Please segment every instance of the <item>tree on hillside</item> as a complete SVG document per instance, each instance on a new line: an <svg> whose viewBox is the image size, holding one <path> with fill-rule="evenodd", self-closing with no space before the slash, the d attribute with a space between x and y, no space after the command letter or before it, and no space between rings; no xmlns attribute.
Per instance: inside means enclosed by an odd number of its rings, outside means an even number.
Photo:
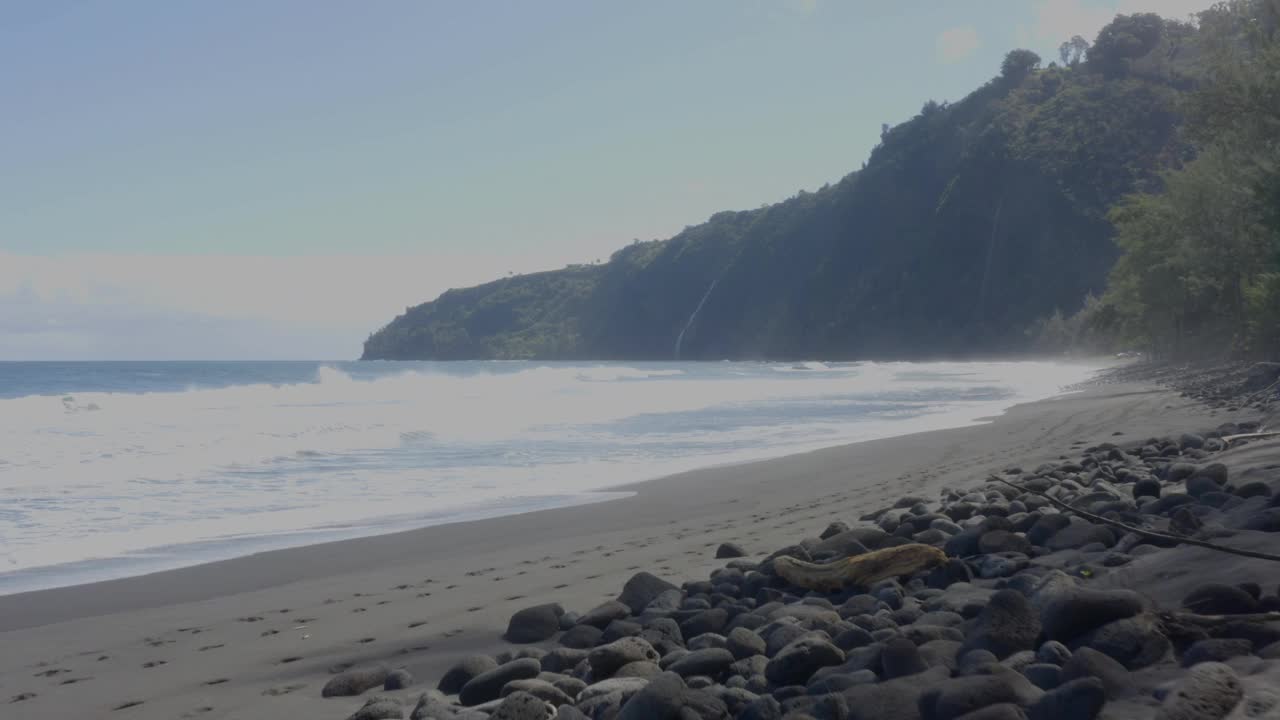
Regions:
<svg viewBox="0 0 1280 720"><path fill-rule="evenodd" d="M1063 66L1073 67L1083 61L1089 49L1089 44L1081 35L1075 35L1069 40L1062 43L1059 47L1059 56Z"/></svg>
<svg viewBox="0 0 1280 720"><path fill-rule="evenodd" d="M1016 49L1006 54L1001 66L1001 78L1012 83L1018 83L1040 65L1041 57L1032 51L1024 49Z"/></svg>
<svg viewBox="0 0 1280 720"><path fill-rule="evenodd" d="M1155 13L1141 13L1130 15L1119 15L1110 23L1101 29L1088 53L1089 66L1111 77L1127 74L1130 60L1146 55L1159 43L1165 22Z"/></svg>

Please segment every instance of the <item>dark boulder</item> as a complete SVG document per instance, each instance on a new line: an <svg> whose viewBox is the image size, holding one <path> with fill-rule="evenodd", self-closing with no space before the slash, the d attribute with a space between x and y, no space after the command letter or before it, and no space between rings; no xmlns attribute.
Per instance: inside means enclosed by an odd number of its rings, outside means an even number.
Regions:
<svg viewBox="0 0 1280 720"><path fill-rule="evenodd" d="M383 665L359 667L346 670L331 678L323 687L321 693L323 697L357 696L373 688L382 686L389 673L389 669Z"/></svg>
<svg viewBox="0 0 1280 720"><path fill-rule="evenodd" d="M349 720L401 720L404 716L403 707L398 699L391 697L372 697L366 701L364 705L346 719Z"/></svg>
<svg viewBox="0 0 1280 720"><path fill-rule="evenodd" d="M601 629L591 625L579 624L571 628L561 636L560 642L564 647L576 649L588 649L597 645L601 640L603 633Z"/></svg>
<svg viewBox="0 0 1280 720"><path fill-rule="evenodd" d="M539 642L553 637L560 630L560 616L564 614L564 610L558 603L550 603L526 608L515 613L510 619L504 639L513 643L528 643Z"/></svg>
<svg viewBox="0 0 1280 720"><path fill-rule="evenodd" d="M1106 701L1106 692L1101 681L1093 677L1084 677L1067 682L1047 692L1029 708L1027 714L1029 720L1094 720L1100 713Z"/></svg>
<svg viewBox="0 0 1280 720"><path fill-rule="evenodd" d="M587 657L594 679L601 680L611 677L620 668L629 663L642 661L658 663L659 655L652 645L642 638L634 637L626 637L596 648L590 651Z"/></svg>
<svg viewBox="0 0 1280 720"><path fill-rule="evenodd" d="M738 543L727 542L721 544L717 549L715 556L717 559L738 558L746 556L746 552Z"/></svg>
<svg viewBox="0 0 1280 720"><path fill-rule="evenodd" d="M839 648L819 637L805 637L792 642L776 654L766 666L765 675L768 680L775 685L805 684L819 668L839 665L845 661L845 655Z"/></svg>
<svg viewBox="0 0 1280 720"><path fill-rule="evenodd" d="M1199 614L1211 615L1226 614L1244 614L1256 612L1257 600L1241 587L1223 584L1209 583L1198 587L1183 599L1182 606Z"/></svg>
<svg viewBox="0 0 1280 720"><path fill-rule="evenodd" d="M1068 641L1110 622L1131 617L1142 612L1144 605L1142 597L1135 592L1128 590L1100 590L1080 588L1059 593L1051 597L1041 611L1040 619L1046 637L1052 640Z"/></svg>
<svg viewBox="0 0 1280 720"><path fill-rule="evenodd" d="M527 692L513 692L505 697L489 716L490 720L549 720L554 715L554 708L545 701Z"/></svg>
<svg viewBox="0 0 1280 720"><path fill-rule="evenodd" d="M1240 702L1245 693L1238 676L1230 667L1221 663L1209 662L1193 666L1184 678L1178 682L1176 691L1168 693L1156 715L1156 720L1219 720L1227 716Z"/></svg>
<svg viewBox="0 0 1280 720"><path fill-rule="evenodd" d="M709 648L690 652L665 668L683 677L702 676L717 678L728 670L735 661L733 654L727 650L720 648Z"/></svg>
<svg viewBox="0 0 1280 720"><path fill-rule="evenodd" d="M628 580L617 600L631 608L633 614L639 614L647 605L664 592L670 590L679 590L676 586L647 572L639 572Z"/></svg>
<svg viewBox="0 0 1280 720"><path fill-rule="evenodd" d="M1181 661L1182 667L1190 667L1203 662L1223 662L1237 656L1250 655L1254 650L1251 642L1245 639L1212 638L1195 642L1184 652Z"/></svg>
<svg viewBox="0 0 1280 720"><path fill-rule="evenodd" d="M881 657L884 679L892 679L923 672L929 668L915 643L906 638L894 638L886 642Z"/></svg>
<svg viewBox="0 0 1280 720"><path fill-rule="evenodd" d="M962 653L975 649L984 649L990 651L998 658L1004 658L1018 651L1034 649L1041 630L1040 620L1024 595L1014 590L1007 589L996 592L978 616L965 642Z"/></svg>
<svg viewBox="0 0 1280 720"><path fill-rule="evenodd" d="M1077 646L1091 648L1107 655L1131 670L1139 669L1153 665L1164 659L1172 649L1170 642L1152 616L1144 614L1102 625L1073 642Z"/></svg>
<svg viewBox="0 0 1280 720"><path fill-rule="evenodd" d="M438 691L447 694L457 694L463 686L475 677L498 667L498 663L490 656L477 654L464 657L455 663L441 678L437 686Z"/></svg>
<svg viewBox="0 0 1280 720"><path fill-rule="evenodd" d="M465 684L459 692L459 700L463 706L478 705L498 698L501 690L507 683L513 680L536 678L541 671L539 660L524 658L515 660L478 675Z"/></svg>
<svg viewBox="0 0 1280 720"><path fill-rule="evenodd" d="M1129 671L1122 665L1105 654L1091 648L1080 648L1074 652L1071 658L1063 667L1063 682L1069 682L1078 678L1093 677L1101 681L1109 698L1119 697L1131 691L1133 686Z"/></svg>
<svg viewBox="0 0 1280 720"><path fill-rule="evenodd" d="M404 669L400 668L390 672L384 680L383 685L384 690L389 691L403 689L409 687L414 684L414 679L411 673Z"/></svg>

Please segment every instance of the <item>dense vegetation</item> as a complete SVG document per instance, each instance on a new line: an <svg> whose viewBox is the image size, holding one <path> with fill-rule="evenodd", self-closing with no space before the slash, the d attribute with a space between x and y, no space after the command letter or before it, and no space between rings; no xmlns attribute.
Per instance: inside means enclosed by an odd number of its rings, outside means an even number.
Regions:
<svg viewBox="0 0 1280 720"><path fill-rule="evenodd" d="M1234 121L1218 102L1267 102L1241 71L1231 82L1218 58L1227 14L1241 15L1242 1L1197 26L1148 15L1120 16L1100 32L1092 47L1080 37L1063 44L1060 60L1043 67L1041 58L1023 49L1009 53L995 78L955 104L927 102L916 117L886 131L864 166L836 183L756 210L719 213L665 241L636 242L614 253L607 263L514 277L446 293L399 316L365 342L365 359L562 358L693 359L746 358L912 358L1014 351L1033 347L1036 338L1080 337L1083 333L1139 333L1156 322L1153 291L1143 281L1151 252L1172 263L1158 222L1173 222L1158 207L1183 204L1180 178L1224 170L1262 176L1268 171L1232 159L1245 150L1206 139ZM1214 312L1275 303L1275 276L1257 272L1241 278L1236 306L1213 305ZM1113 288L1082 313L1087 298L1104 293L1108 273L1119 255L1116 240L1127 253L1114 272ZM1274 138L1275 129L1260 121L1237 131ZM1181 133L1177 127L1188 112L1203 134ZM1196 264L1231 263L1224 249L1216 259L1187 259ZM1225 145L1217 161L1202 148ZM1234 210L1217 206L1212 217L1232 215ZM1262 247L1232 233L1232 242Z"/></svg>
<svg viewBox="0 0 1280 720"><path fill-rule="evenodd" d="M1256 0L1220 4L1200 18L1207 77L1183 104L1187 120L1184 134L1197 150L1194 159L1164 174L1161 192L1137 193L1126 198L1110 213L1123 254L1112 272L1108 292L1065 327L1079 339L1136 345L1159 357L1194 359L1230 355L1260 357L1280 357L1280 35L1280 1Z"/></svg>

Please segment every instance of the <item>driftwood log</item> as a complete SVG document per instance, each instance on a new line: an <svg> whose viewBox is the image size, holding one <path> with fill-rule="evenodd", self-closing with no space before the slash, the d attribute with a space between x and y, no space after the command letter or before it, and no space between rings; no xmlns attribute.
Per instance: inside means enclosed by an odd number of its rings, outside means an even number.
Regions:
<svg viewBox="0 0 1280 720"><path fill-rule="evenodd" d="M909 544L883 549L823 564L809 563L785 556L773 560L776 572L790 583L803 588L825 592L835 592L847 586L869 586L882 580L911 574L944 564L947 560L945 553L934 547L922 544Z"/></svg>

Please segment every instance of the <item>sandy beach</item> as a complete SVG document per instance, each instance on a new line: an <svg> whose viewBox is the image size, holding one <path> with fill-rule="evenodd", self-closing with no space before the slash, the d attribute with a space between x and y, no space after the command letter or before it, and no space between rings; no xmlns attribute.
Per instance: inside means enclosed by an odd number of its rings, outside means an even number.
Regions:
<svg viewBox="0 0 1280 720"><path fill-rule="evenodd" d="M279 551L124 580L0 597L0 716L25 720L73 718L346 718L364 702L360 698L321 698L320 689L336 669L371 661L407 668L419 684L393 694L408 700L431 686L451 661L466 652L496 652L510 647L499 638L512 612L544 601L583 611L612 596L633 573L643 568L674 582L707 576L720 542L737 541L753 557L812 536L833 520L852 521L908 493L935 498L942 487L966 487L1015 463L1026 466L1061 457L1077 444L1135 440L1256 417L1215 410L1150 385L1130 383L1102 386L1015 408L986 424L844 446L747 465L707 469L629 486L635 495L615 501Z"/></svg>

